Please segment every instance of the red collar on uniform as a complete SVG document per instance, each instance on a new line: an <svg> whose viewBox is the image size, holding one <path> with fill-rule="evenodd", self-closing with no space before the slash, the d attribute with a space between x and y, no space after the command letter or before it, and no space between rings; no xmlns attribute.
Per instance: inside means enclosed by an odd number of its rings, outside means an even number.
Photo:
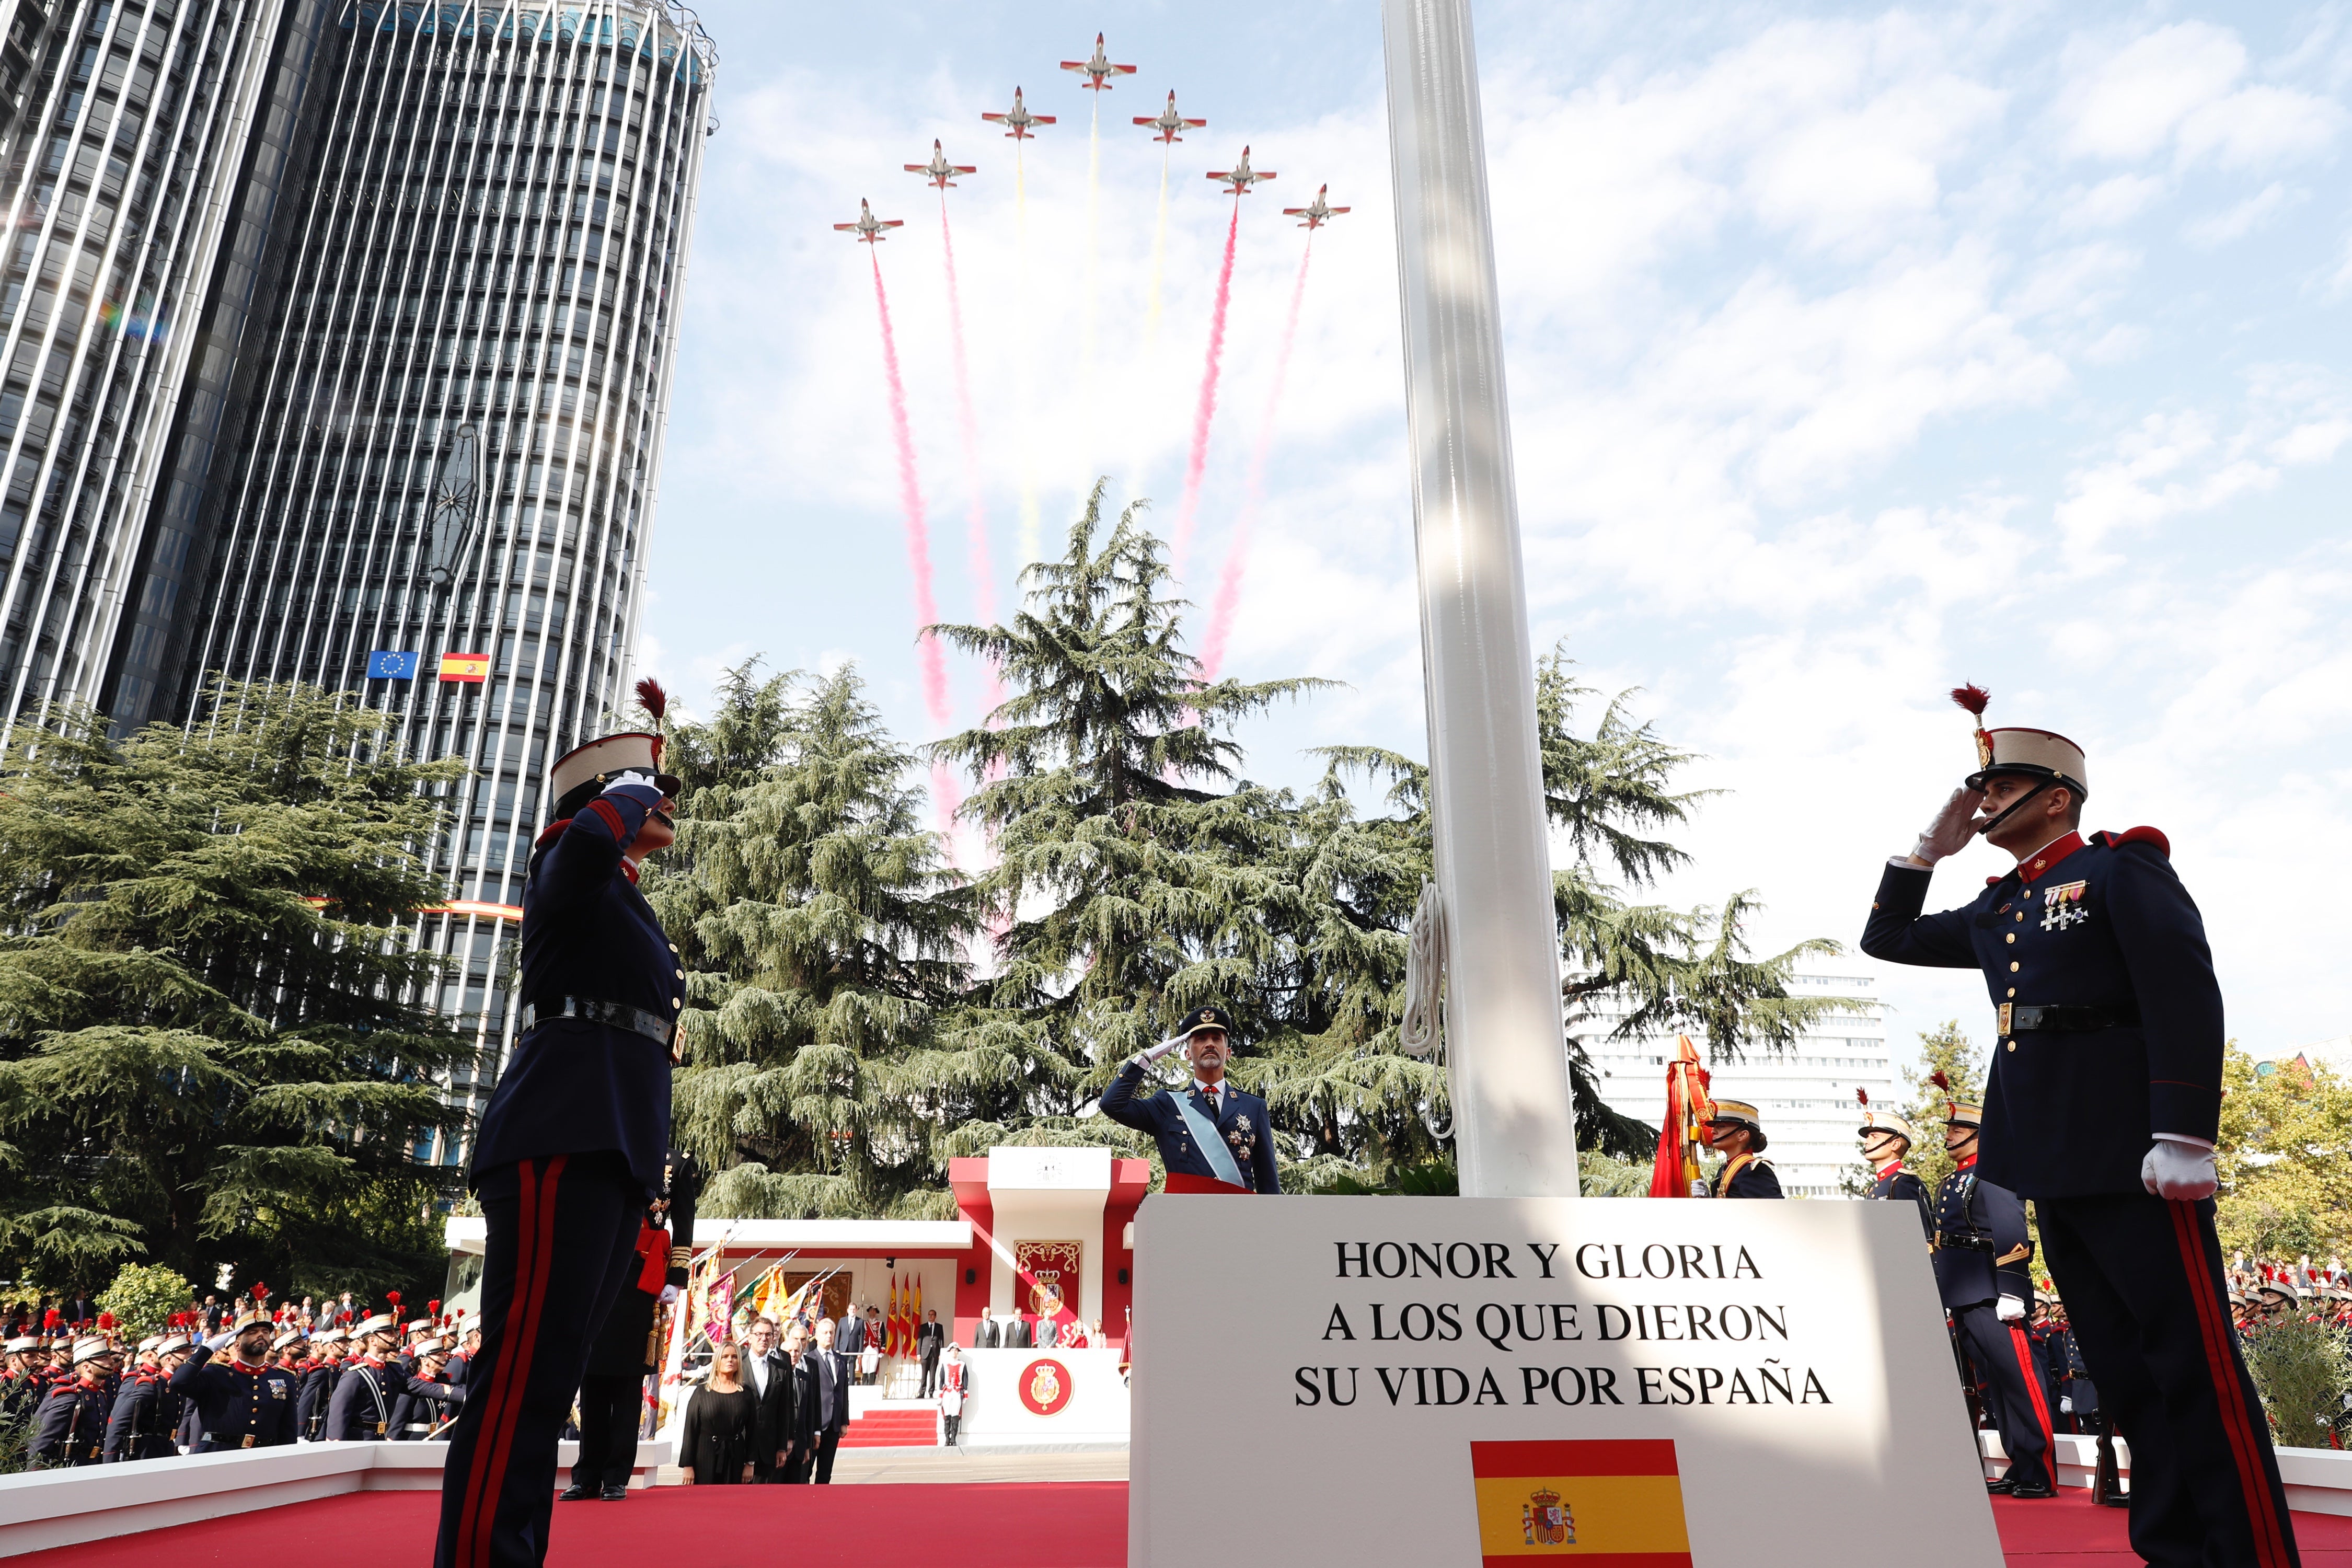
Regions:
<svg viewBox="0 0 2352 1568"><path fill-rule="evenodd" d="M2037 851L2031 858L2020 861L2015 871L2021 882L2031 882L2084 846L2084 841L2079 831L2072 831Z"/></svg>
<svg viewBox="0 0 2352 1568"><path fill-rule="evenodd" d="M1970 1170L1977 1162L1977 1156L1971 1155L1958 1160L1956 1163L1956 1169L1961 1171Z"/></svg>
<svg viewBox="0 0 2352 1568"><path fill-rule="evenodd" d="M1877 1179L1885 1180L1905 1173L1906 1168L1903 1161L1897 1160L1876 1173Z"/></svg>
<svg viewBox="0 0 2352 1568"><path fill-rule="evenodd" d="M235 1370L250 1373L258 1373L266 1369L264 1364L246 1363L242 1358L232 1353L231 1363Z"/></svg>
<svg viewBox="0 0 2352 1568"><path fill-rule="evenodd" d="M625 854L620 863L620 869L634 885L639 881L639 874L635 864L627 858Z"/></svg>

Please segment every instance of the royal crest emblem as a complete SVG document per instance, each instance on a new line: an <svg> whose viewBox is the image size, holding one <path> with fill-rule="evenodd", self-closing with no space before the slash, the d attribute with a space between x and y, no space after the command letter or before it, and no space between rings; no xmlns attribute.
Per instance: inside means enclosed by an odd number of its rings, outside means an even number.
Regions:
<svg viewBox="0 0 2352 1568"><path fill-rule="evenodd" d="M2044 890L2045 913L2040 926L2046 931L2062 931L2088 920L2091 912L2084 905L2084 897L2087 888L2087 880L2077 881L2051 887Z"/></svg>
<svg viewBox="0 0 2352 1568"><path fill-rule="evenodd" d="M1522 1508L1522 1521L1525 1544L1534 1546L1573 1544L1576 1540L1571 1512L1557 1491L1546 1487L1536 1490Z"/></svg>

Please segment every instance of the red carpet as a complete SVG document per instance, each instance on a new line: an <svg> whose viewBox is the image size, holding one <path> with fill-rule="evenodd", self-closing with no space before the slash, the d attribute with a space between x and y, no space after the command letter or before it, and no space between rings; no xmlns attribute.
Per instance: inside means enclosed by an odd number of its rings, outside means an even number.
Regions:
<svg viewBox="0 0 2352 1568"><path fill-rule="evenodd" d="M733 1561L726 1542L770 1542L792 1563L820 1568L930 1568L950 1560L961 1568L1121 1568L1125 1556L1127 1486L1104 1482L763 1488L662 1489L617 1504L559 1504L550 1557L551 1568L641 1568L647 1563ZM251 1568L252 1563L344 1561L356 1551L366 1563L428 1563L440 1500L433 1491L354 1494L18 1557L10 1568L149 1568L160 1562L180 1568ZM2008 1561L2020 1568L2130 1568L2140 1561L2127 1547L2122 1510L2095 1508L2077 1494L2046 1502L1993 1501ZM2294 1518L2304 1568L2352 1568L2352 1519L2300 1513Z"/></svg>

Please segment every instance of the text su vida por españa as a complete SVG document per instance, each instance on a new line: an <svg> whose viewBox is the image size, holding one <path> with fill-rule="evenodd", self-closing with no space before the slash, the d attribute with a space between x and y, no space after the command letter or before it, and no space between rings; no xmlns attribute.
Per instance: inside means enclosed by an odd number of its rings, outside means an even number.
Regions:
<svg viewBox="0 0 2352 1568"><path fill-rule="evenodd" d="M1787 1305L1747 1301L1620 1304L1586 1301L1544 1290L1525 1300L1458 1301L1404 1299L1332 1303L1320 1333L1325 1346L1490 1346L1510 1364L1301 1365L1294 1372L1294 1405L1343 1409L1367 1398L1391 1406L1511 1405L1609 1406L1830 1405L1831 1396L1815 1370L1761 1352L1789 1341ZM1464 1280L1572 1285L1578 1280L1763 1281L1748 1247L1737 1245L1584 1243L1562 1258L1562 1243L1437 1242L1336 1242L1336 1279L1369 1283ZM1734 1364L1647 1364L1615 1354L1603 1365L1555 1347L1622 1343L1645 1347L1669 1342L1725 1346Z"/></svg>

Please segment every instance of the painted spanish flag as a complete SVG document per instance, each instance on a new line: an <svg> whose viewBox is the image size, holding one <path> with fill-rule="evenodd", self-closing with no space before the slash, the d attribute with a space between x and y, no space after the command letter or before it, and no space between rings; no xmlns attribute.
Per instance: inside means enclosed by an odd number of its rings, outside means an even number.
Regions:
<svg viewBox="0 0 2352 1568"><path fill-rule="evenodd" d="M1473 1441L1471 1449L1483 1560L1487 1568L1539 1558L1572 1561L1590 1568L1690 1568L1692 1562L1673 1440Z"/></svg>
<svg viewBox="0 0 2352 1568"><path fill-rule="evenodd" d="M477 654L445 652L441 657L437 679L443 682L465 682L478 683L485 680L489 668L489 657L486 654Z"/></svg>

